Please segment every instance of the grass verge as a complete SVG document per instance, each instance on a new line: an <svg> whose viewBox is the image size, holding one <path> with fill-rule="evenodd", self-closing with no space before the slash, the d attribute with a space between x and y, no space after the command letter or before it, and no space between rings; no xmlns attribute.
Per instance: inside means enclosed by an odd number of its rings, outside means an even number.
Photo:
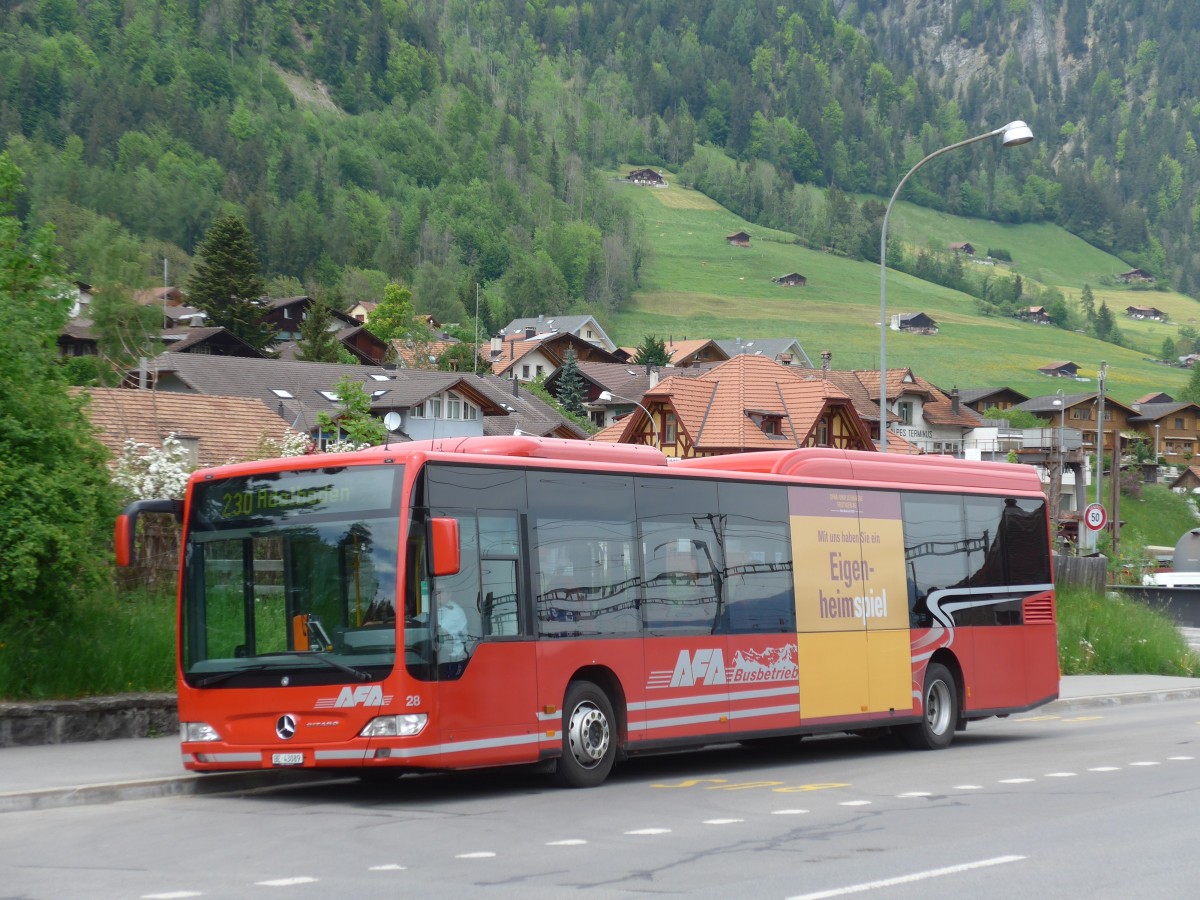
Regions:
<svg viewBox="0 0 1200 900"><path fill-rule="evenodd" d="M0 631L0 698L8 700L43 700L144 692L173 691L175 682L174 597L141 591L82 600L52 621L11 624Z"/></svg>
<svg viewBox="0 0 1200 900"><path fill-rule="evenodd" d="M1058 591L1058 637L1060 666L1063 675L1102 674L1144 674L1194 677L1200 674L1200 660L1191 650L1173 622L1167 617L1136 602L1068 586Z"/></svg>

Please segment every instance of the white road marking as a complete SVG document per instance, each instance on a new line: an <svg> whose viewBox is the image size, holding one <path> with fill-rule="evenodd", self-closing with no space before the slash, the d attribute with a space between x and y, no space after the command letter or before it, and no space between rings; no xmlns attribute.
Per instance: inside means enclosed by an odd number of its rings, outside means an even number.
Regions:
<svg viewBox="0 0 1200 900"><path fill-rule="evenodd" d="M1071 772L1051 772L1053 773L1048 773L1043 777L1054 778L1061 778L1076 777L1077 773Z"/></svg>
<svg viewBox="0 0 1200 900"><path fill-rule="evenodd" d="M788 900L822 900L915 882L1023 860L1027 857L1012 855L915 873L908 875L829 890L790 897Z"/></svg>
<svg viewBox="0 0 1200 900"><path fill-rule="evenodd" d="M851 807L871 805L872 801L864 800L855 800L851 801L846 801L839 803L839 805Z"/></svg>
<svg viewBox="0 0 1200 900"><path fill-rule="evenodd" d="M781 810L776 810L771 813L773 815L798 815L807 814L810 810L802 809L785 809Z"/></svg>
<svg viewBox="0 0 1200 900"><path fill-rule="evenodd" d="M1137 766L1141 767L1150 766L1156 766L1160 764L1159 762L1155 761L1139 761L1129 763L1130 766Z"/></svg>
<svg viewBox="0 0 1200 900"><path fill-rule="evenodd" d="M955 790L978 790L982 789L982 785L966 784L953 786Z"/></svg>
<svg viewBox="0 0 1200 900"><path fill-rule="evenodd" d="M1108 766L1089 768L1088 771L1097 772L1106 772L1119 771L1120 767Z"/></svg>
<svg viewBox="0 0 1200 900"><path fill-rule="evenodd" d="M398 864L386 864L369 867L369 871L402 871L406 869L406 867Z"/></svg>
<svg viewBox="0 0 1200 900"><path fill-rule="evenodd" d="M736 818L726 818L722 819L718 819L704 820L704 824L713 825L720 825L740 823L744 822L744 819Z"/></svg>
<svg viewBox="0 0 1200 900"><path fill-rule="evenodd" d="M256 882L256 886L277 887L285 887L318 882L316 878L305 876L285 878Z"/></svg>
<svg viewBox="0 0 1200 900"><path fill-rule="evenodd" d="M587 841L582 839L565 839L556 841L548 842L546 846L578 846L587 844Z"/></svg>
<svg viewBox="0 0 1200 900"><path fill-rule="evenodd" d="M1176 761L1186 761L1195 759L1191 756L1173 756L1168 758L1169 760Z"/></svg>
<svg viewBox="0 0 1200 900"><path fill-rule="evenodd" d="M670 833L671 829L665 828L646 828L642 829L634 830L624 832L625 835L656 835Z"/></svg>
<svg viewBox="0 0 1200 900"><path fill-rule="evenodd" d="M1004 784L1016 784L1029 783L1035 781L1031 778L1011 778L1000 780L999 783Z"/></svg>
<svg viewBox="0 0 1200 900"><path fill-rule="evenodd" d="M480 851L478 852L474 852L458 854L454 857L457 859L479 859L494 858L497 853L486 851Z"/></svg>
<svg viewBox="0 0 1200 900"><path fill-rule="evenodd" d="M174 892L168 892L142 895L141 900L184 900L188 898L203 896L202 892L192 891L176 891Z"/></svg>
<svg viewBox="0 0 1200 900"><path fill-rule="evenodd" d="M920 798L932 796L934 795L930 792L918 791L908 792L897 795L900 798Z"/></svg>

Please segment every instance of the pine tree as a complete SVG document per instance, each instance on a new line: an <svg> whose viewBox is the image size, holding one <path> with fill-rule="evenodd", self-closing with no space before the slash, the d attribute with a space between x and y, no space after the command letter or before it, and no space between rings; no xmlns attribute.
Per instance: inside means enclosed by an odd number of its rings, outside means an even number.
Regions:
<svg viewBox="0 0 1200 900"><path fill-rule="evenodd" d="M1086 328L1090 331L1095 330L1096 320L1096 311L1094 301L1094 295L1090 285L1085 283L1082 289L1080 303L1085 320Z"/></svg>
<svg viewBox="0 0 1200 900"><path fill-rule="evenodd" d="M194 305L205 311L211 324L223 327L259 350L267 350L275 340L276 332L262 321L263 309L260 300L264 293L264 284L259 274L259 259L250 233L240 218L228 215L217 219L209 229L197 249L198 260L191 279L189 298Z"/></svg>
<svg viewBox="0 0 1200 900"><path fill-rule="evenodd" d="M646 335L639 346L633 360L634 364L643 365L649 364L663 367L669 363L670 357L666 349L665 341L653 335Z"/></svg>
<svg viewBox="0 0 1200 900"><path fill-rule="evenodd" d="M315 299L300 327L301 337L297 348L296 359L302 361L335 363L340 361L339 352L341 345L336 336L336 330L332 328L332 317L330 307L320 299Z"/></svg>
<svg viewBox="0 0 1200 900"><path fill-rule="evenodd" d="M1200 365L1193 365L1188 383L1181 393L1179 399L1183 401L1200 404Z"/></svg>
<svg viewBox="0 0 1200 900"><path fill-rule="evenodd" d="M577 415L583 415L584 381L578 369L577 356L573 348L569 348L566 352L563 364L560 371L557 388L557 397L559 401L566 410Z"/></svg>

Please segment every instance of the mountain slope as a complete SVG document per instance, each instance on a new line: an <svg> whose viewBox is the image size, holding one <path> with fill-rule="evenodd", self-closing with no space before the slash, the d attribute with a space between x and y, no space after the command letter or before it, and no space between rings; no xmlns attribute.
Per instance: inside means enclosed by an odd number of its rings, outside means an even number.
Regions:
<svg viewBox="0 0 1200 900"><path fill-rule="evenodd" d="M643 269L643 285L629 305L603 324L619 345L636 345L647 332L667 339L796 337L814 361L822 350L831 350L834 368L877 368L879 359L880 279L879 266L800 247L791 234L753 226L702 195L672 181L668 190L614 185L642 215L651 250ZM1177 395L1187 381L1187 372L1147 360L1143 352L1119 348L1070 331L979 314L974 298L889 270L887 278L887 313L924 312L939 322L939 335L925 336L887 332L888 368L907 366L945 389L1007 385L1032 396L1055 392L1064 382L1036 374L1038 367L1059 359L1076 361L1085 377L1094 377L1100 360L1108 361L1108 394L1125 403L1158 389ZM994 235L1001 236L1019 272L1026 257L1042 276L1053 275L1055 285L1076 293L1087 279L1121 267L1121 263L1052 225L1006 226L938 214L936 228L986 246ZM900 202L894 211L898 230L914 241L934 221L929 211ZM1113 293L1129 299L1121 305L1165 305L1158 294L1126 290ZM806 276L807 286L791 289L773 284L770 279L794 271ZM741 229L752 235L748 248L730 247L723 238ZM1068 390L1095 389L1094 382L1071 382ZM1048 268L1054 257L1070 261L1058 271ZM1194 305L1194 301L1175 295L1178 302ZM1175 328L1159 326L1165 336Z"/></svg>

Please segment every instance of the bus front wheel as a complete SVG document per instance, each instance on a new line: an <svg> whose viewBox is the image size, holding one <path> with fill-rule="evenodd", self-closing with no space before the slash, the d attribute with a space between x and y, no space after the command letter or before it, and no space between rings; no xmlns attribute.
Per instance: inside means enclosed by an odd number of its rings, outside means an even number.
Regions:
<svg viewBox="0 0 1200 900"><path fill-rule="evenodd" d="M949 670L941 664L931 663L926 670L923 693L923 713L921 722L905 727L902 733L905 741L911 748L933 750L946 748L952 741L958 717L958 706L956 684Z"/></svg>
<svg viewBox="0 0 1200 900"><path fill-rule="evenodd" d="M558 781L565 786L581 788L598 786L606 779L615 762L617 746L616 723L611 704L605 692L591 682L580 681L569 684L563 707L562 754L556 765L555 774Z"/></svg>

